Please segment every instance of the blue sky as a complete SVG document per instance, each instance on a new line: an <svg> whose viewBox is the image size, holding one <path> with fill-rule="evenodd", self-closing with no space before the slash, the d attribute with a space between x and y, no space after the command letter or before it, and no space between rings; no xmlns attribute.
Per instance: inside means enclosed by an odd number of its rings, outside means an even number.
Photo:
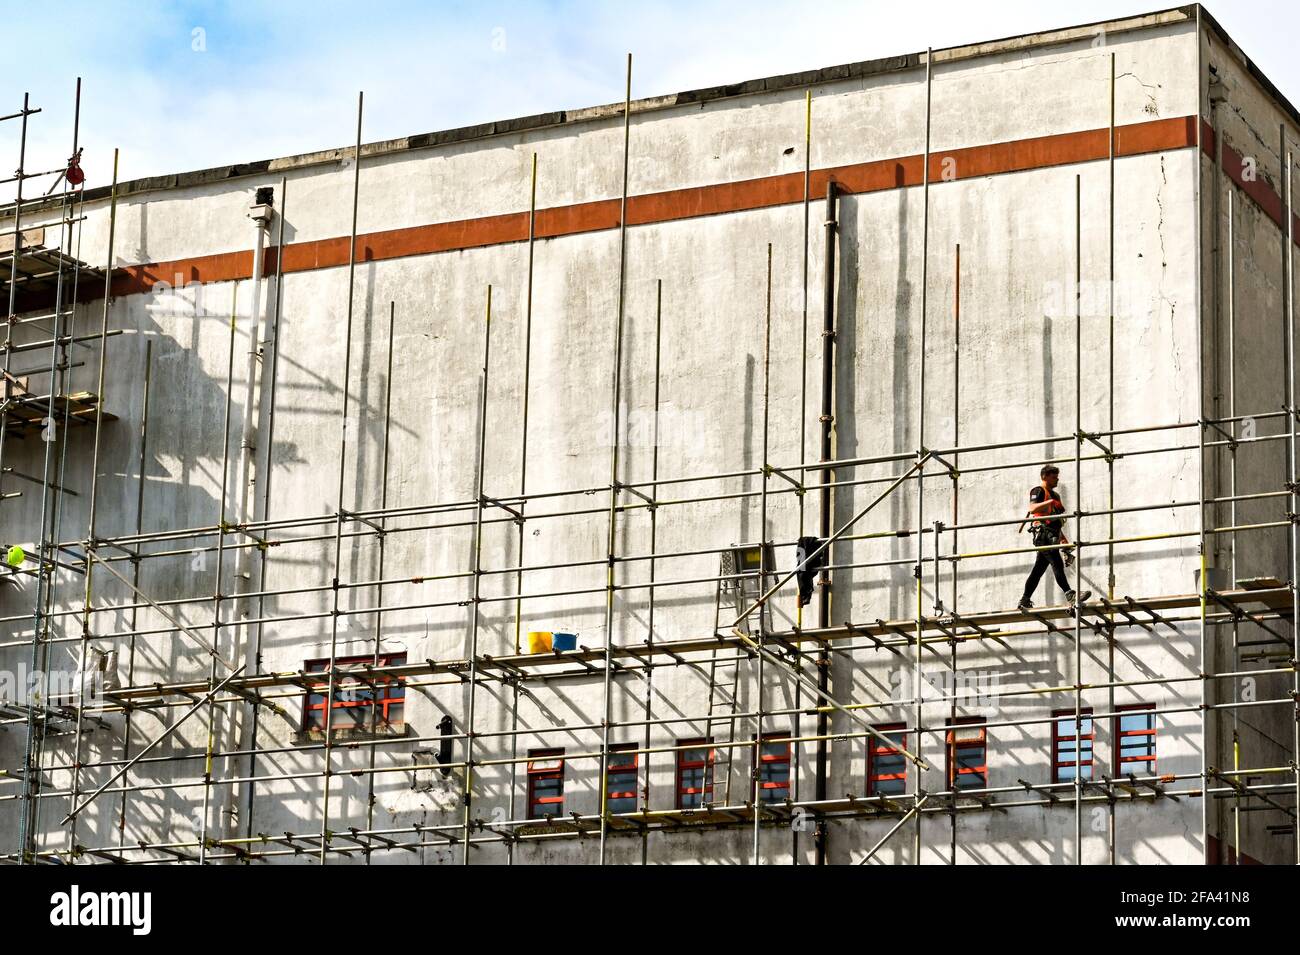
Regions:
<svg viewBox="0 0 1300 955"><path fill-rule="evenodd" d="M108 181L113 147L122 149L122 179L236 163L344 145L354 138L356 92L366 91L366 141L621 99L626 52L635 56L633 96L650 95L1104 19L1163 7L1161 0L1102 0L1068 3L933 0L924 6L881 2L786 2L779 0L664 2L411 2L388 0L249 2L21 2L5 15L16 34L38 37L21 69L6 68L0 81L0 115L16 110L26 90L45 111L31 120L29 169L59 166L70 152L74 78L83 76L82 135L89 186ZM1284 92L1300 102L1300 66L1287 40L1300 24L1296 4L1263 0L1234 0L1206 6ZM0 123L0 167L9 172L16 156L16 122Z"/></svg>

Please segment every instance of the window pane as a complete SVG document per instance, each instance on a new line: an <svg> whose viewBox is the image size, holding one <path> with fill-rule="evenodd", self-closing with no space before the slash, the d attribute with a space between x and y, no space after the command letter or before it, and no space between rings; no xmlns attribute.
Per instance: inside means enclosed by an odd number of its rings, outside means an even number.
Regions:
<svg viewBox="0 0 1300 955"><path fill-rule="evenodd" d="M607 778L607 793L611 795L635 792L637 777L635 773L610 773Z"/></svg>
<svg viewBox="0 0 1300 955"><path fill-rule="evenodd" d="M878 756L873 760L874 776L884 776L900 774L906 772L906 759L900 755L889 755L887 756Z"/></svg>
<svg viewBox="0 0 1300 955"><path fill-rule="evenodd" d="M1151 729L1153 724L1153 714L1145 712L1122 713L1119 720L1121 733L1147 730Z"/></svg>
<svg viewBox="0 0 1300 955"><path fill-rule="evenodd" d="M980 767L984 762L984 752L982 748L978 749L959 749L955 755L955 761L958 768L966 769Z"/></svg>
<svg viewBox="0 0 1300 955"><path fill-rule="evenodd" d="M762 743L761 750L762 757L769 759L788 759L789 755L789 745L786 743Z"/></svg>

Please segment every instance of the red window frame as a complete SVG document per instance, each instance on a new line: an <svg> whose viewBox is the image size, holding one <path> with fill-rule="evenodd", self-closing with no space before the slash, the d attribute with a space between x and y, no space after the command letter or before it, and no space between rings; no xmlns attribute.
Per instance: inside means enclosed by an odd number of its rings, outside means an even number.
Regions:
<svg viewBox="0 0 1300 955"><path fill-rule="evenodd" d="M873 727L879 732L891 738L897 737L897 744L893 746L888 745L875 736L868 736L867 771L867 796L898 795L902 792L881 792L881 784L901 781L906 790L907 766L906 759L901 757L906 745L907 734L901 731L905 729L906 723L892 723ZM893 773L883 773L878 770L878 761L887 758L899 757L901 762L901 772Z"/></svg>
<svg viewBox="0 0 1300 955"><path fill-rule="evenodd" d="M1071 751L1075 749L1076 734L1072 732L1062 733L1063 724L1074 722L1076 712L1073 708L1054 711L1052 715L1052 779L1053 783L1074 782L1074 776L1064 777L1061 770L1074 767L1082 779L1092 780L1095 766L1095 722L1092 717L1092 707L1080 708L1080 731L1077 735L1079 751L1073 759L1063 759L1062 749L1067 748ZM1086 761L1081 758L1085 751L1087 755ZM1085 724L1089 731L1081 732Z"/></svg>
<svg viewBox="0 0 1300 955"><path fill-rule="evenodd" d="M678 748L676 755L676 809L699 808L712 801L714 778L713 773L716 755L711 739L702 738L678 740L677 744ZM700 771L700 786L686 785L686 772ZM701 749L706 750L705 758L701 760L688 758L688 754Z"/></svg>
<svg viewBox="0 0 1300 955"><path fill-rule="evenodd" d="M368 680L373 689L357 677L365 675L365 668L373 665L383 667L404 665L407 660L407 653L381 654L377 659L373 655L335 658L335 676L331 709L336 712L331 720L331 729L347 728L370 729L372 715L376 727L392 728L404 725L404 678L382 674L373 675ZM302 722L304 732L324 732L326 727L326 694L330 691L327 677L319 682L314 681L304 696ZM329 670L329 658L305 661L303 671L310 674ZM340 727L339 715L352 717L352 727ZM355 669L358 676L350 676L342 670Z"/></svg>
<svg viewBox="0 0 1300 955"><path fill-rule="evenodd" d="M1156 743L1157 733L1153 703L1139 703L1116 707L1116 714L1114 718L1114 735L1115 769L1116 775L1124 775L1126 764L1142 764L1147 771L1154 774L1156 766ZM1123 751L1124 740L1136 737L1149 737L1148 752L1142 755L1126 756ZM1122 730L1123 720L1126 715L1143 712L1150 711L1148 716L1149 728L1137 730Z"/></svg>
<svg viewBox="0 0 1300 955"><path fill-rule="evenodd" d="M527 806L529 819L541 819L563 813L564 793L564 748L559 748L529 749L527 768ZM543 788L539 790L539 784L545 784ZM551 785L558 780L558 786Z"/></svg>
<svg viewBox="0 0 1300 955"><path fill-rule="evenodd" d="M790 741L782 739L787 735L779 732L763 734L756 748L760 796L761 802L777 802L787 798L790 792L790 774L792 762ZM777 767L785 766L785 779L781 780L771 778ZM781 747L781 751L771 755L763 751L768 747Z"/></svg>
<svg viewBox="0 0 1300 955"><path fill-rule="evenodd" d="M948 788L954 790L987 788L988 780L987 745L987 727L984 717L966 717L956 719L946 733L947 767ZM973 750L978 748L980 755L980 762L973 766L959 766L958 753L965 750ZM978 733L973 736L958 735L959 727L978 727ZM965 776L975 777L977 785L958 785L959 779Z"/></svg>
<svg viewBox="0 0 1300 955"><path fill-rule="evenodd" d="M639 755L636 743L611 744L606 771L606 807L608 812L628 812L636 810ZM632 807L613 808L611 804L616 800L632 800Z"/></svg>

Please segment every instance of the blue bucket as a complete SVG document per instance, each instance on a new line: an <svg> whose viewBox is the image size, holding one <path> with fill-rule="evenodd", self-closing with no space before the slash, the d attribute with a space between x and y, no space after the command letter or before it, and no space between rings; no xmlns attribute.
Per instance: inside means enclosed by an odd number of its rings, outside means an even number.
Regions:
<svg viewBox="0 0 1300 955"><path fill-rule="evenodd" d="M552 637L552 649L559 651L571 651L577 649L577 637L576 633L562 632L553 632Z"/></svg>

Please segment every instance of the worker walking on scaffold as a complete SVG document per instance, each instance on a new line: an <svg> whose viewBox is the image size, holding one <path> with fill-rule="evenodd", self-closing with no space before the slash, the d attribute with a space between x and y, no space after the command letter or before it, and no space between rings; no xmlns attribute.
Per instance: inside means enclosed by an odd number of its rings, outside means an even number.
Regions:
<svg viewBox="0 0 1300 955"><path fill-rule="evenodd" d="M1060 495L1055 489L1059 481L1059 468L1047 463L1040 471L1041 483L1030 490L1030 508L1025 518L1039 518L1030 522L1029 527L1034 546L1042 549L1037 551L1035 563L1026 581L1023 595L1017 607L1021 611L1033 608L1032 597L1046 569L1050 564L1058 586L1064 591L1071 606L1087 600L1092 594L1089 590L1079 595L1070 587L1064 565L1074 561L1073 547L1064 532L1063 522L1060 518L1044 519L1049 515L1063 514L1065 510ZM1065 558L1062 557L1062 549L1059 545L1065 545Z"/></svg>

